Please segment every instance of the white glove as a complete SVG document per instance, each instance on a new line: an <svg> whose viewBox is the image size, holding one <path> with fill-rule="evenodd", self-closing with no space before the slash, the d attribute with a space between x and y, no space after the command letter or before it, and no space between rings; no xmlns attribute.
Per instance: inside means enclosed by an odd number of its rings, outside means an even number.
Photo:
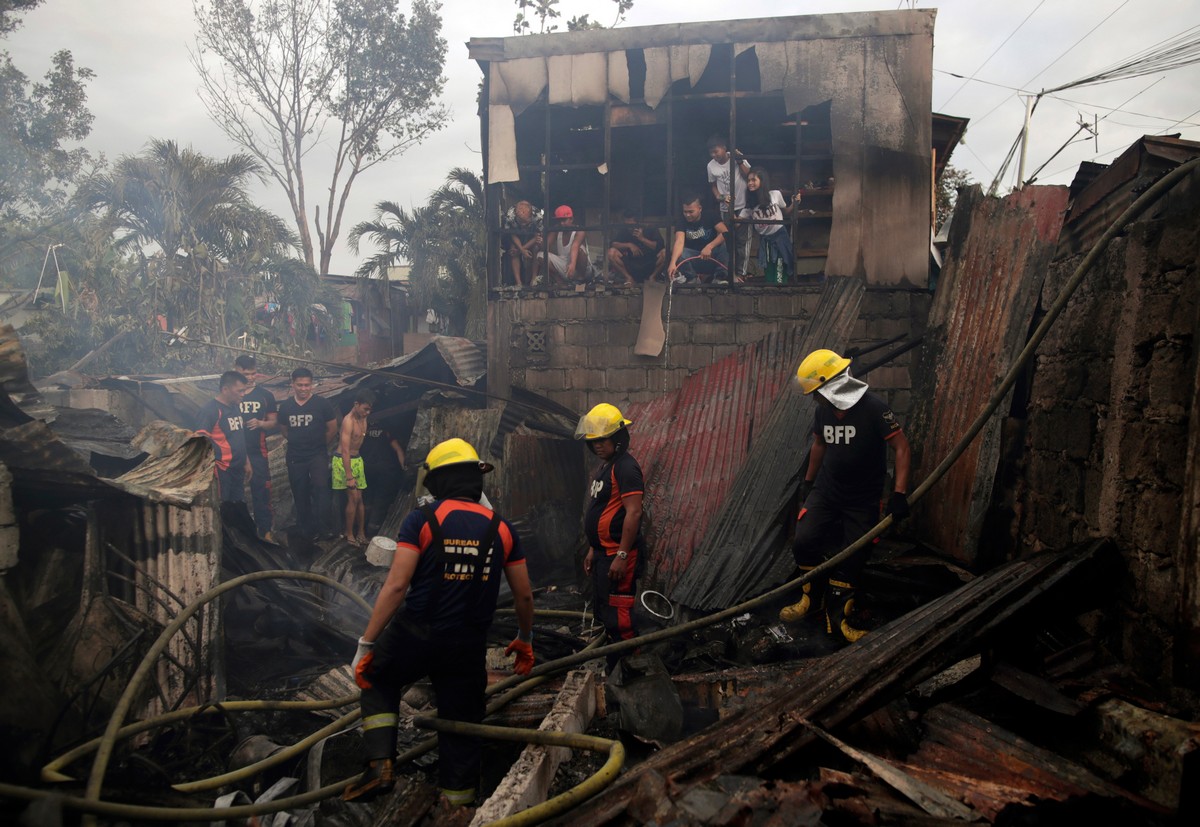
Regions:
<svg viewBox="0 0 1200 827"><path fill-rule="evenodd" d="M357 673L358 664L367 654L373 651L375 644L373 641L367 641L360 637L355 655L351 665L352 672Z"/></svg>

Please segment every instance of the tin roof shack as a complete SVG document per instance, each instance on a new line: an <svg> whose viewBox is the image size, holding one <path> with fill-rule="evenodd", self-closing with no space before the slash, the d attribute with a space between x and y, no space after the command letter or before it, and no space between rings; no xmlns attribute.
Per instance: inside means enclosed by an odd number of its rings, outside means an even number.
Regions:
<svg viewBox="0 0 1200 827"><path fill-rule="evenodd" d="M323 282L336 290L343 300L340 308L329 308L335 323L334 339L317 342L317 356L332 361L353 364L370 364L394 358L405 352L405 334L415 329L407 288L403 282L375 278L365 279L352 276L324 275Z"/></svg>
<svg viewBox="0 0 1200 827"><path fill-rule="evenodd" d="M942 164L958 133L953 122L934 136L931 97L933 10L768 18L470 40L469 53L484 71L483 139L487 185L490 391L504 396L513 385L535 391L577 411L601 401L648 402L746 344L783 333L813 312L822 276L860 276L869 287L854 342L919 332L927 309L933 156ZM658 308L644 303L641 289L607 286L602 278L577 291L540 285L517 290L502 260L502 216L522 198L544 210L548 224L559 204L572 207L575 224L587 233L590 259L601 276L608 270L606 250L630 209L669 243L680 220L678 198L691 191L712 202L707 138L719 135L770 174L772 188L804 196L788 227L796 252L792 277L769 280L758 268L753 244L732 251L738 271L749 253L747 282L671 290ZM657 314L664 320L666 347L658 357L634 354L640 320ZM907 358L878 378L878 386L907 394Z"/></svg>
<svg viewBox="0 0 1200 827"><path fill-rule="evenodd" d="M0 328L0 462L11 475L8 486L0 486L0 537L4 544L0 585L0 647L13 680L6 680L0 710L0 730L21 748L5 755L4 764L17 778L48 748L102 723L142 655L179 608L217 582L220 558L212 510L203 500L212 483L212 451L204 440L170 428L143 431L132 443L139 465L118 476L103 478L88 461L100 454L112 458L112 452L94 439L60 438L54 411L30 385L23 351L11 326ZM173 643L157 671L154 689L139 699L138 713L153 713L185 702L209 698L220 681L220 664L211 642L219 637L217 612L198 614ZM8 495L13 509L2 509Z"/></svg>

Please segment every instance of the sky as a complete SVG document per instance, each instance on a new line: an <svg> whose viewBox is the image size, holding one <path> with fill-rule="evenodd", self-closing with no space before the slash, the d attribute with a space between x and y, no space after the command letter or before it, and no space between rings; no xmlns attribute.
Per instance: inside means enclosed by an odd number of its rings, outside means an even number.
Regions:
<svg viewBox="0 0 1200 827"><path fill-rule="evenodd" d="M916 3L917 8L936 8L933 92L934 111L971 119L967 135L950 160L986 187L997 173L1024 122L1025 104L1014 89L1034 93L1085 78L1189 30L1200 31L1200 0L1010 0L1004 3L948 0L940 4ZM197 93L199 82L187 52L195 43L191 0L45 0L4 43L18 67L32 78L43 75L55 50L70 49L77 63L97 73L88 86L88 105L96 120L84 146L111 159L140 152L151 139L173 139L208 155L224 157L240 150L211 123ZM1026 177L1048 160L1038 183L1069 183L1081 161L1109 162L1143 134L1180 133L1187 139L1200 140L1200 64L1146 76L1068 90L1042 99L1031 123ZM449 44L443 102L452 110L452 123L425 143L365 174L353 188L331 271L351 274L367 251L355 256L344 243L350 225L371 218L374 204L385 199L407 206L422 205L452 167L461 166L481 171L480 132L474 104L481 70L467 57L466 42L472 37L511 36L516 4L508 0L443 0L443 33ZM911 2L834 0L687 0L637 0L622 26L909 8ZM616 9L612 0L559 0L564 18L583 13L610 25ZM259 203L291 221L286 198L276 185L267 184L254 194ZM1048 159L1076 133L1080 119L1098 127L1098 136L1081 135L1052 160ZM307 173L309 191L326 187L315 169ZM1003 193L1015 183L1016 163L1000 184Z"/></svg>

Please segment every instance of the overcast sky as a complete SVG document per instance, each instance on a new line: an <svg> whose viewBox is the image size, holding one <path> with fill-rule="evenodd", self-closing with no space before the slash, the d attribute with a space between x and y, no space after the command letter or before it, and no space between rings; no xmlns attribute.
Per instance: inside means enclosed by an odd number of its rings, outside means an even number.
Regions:
<svg viewBox="0 0 1200 827"><path fill-rule="evenodd" d="M966 140L951 159L986 186L999 169L1024 119L1024 104L1011 88L1040 91L1091 75L1200 25L1199 0L1009 0L1001 3L951 0L938 4L918 3L936 9L933 97L935 111L972 119ZM196 92L199 81L186 52L195 39L191 0L46 0L6 42L16 64L31 77L42 76L55 49L71 49L78 64L97 73L88 88L88 104L96 120L86 147L111 159L140 151L151 138L173 139L212 156L225 156L238 150L210 122ZM1143 134L1182 132L1184 138L1200 140L1200 68L1194 65L1155 75L1069 90L1043 100L1034 116L1026 177L1074 134L1080 116L1090 124L1099 117L1099 135L1071 145L1047 165L1039 180L1044 183L1068 183L1082 160L1108 162ZM343 244L350 225L370 217L374 203L387 199L406 205L421 204L454 165L481 170L479 127L474 104L480 69L467 56L465 42L472 37L509 36L516 6L509 0L443 0L444 34L449 44L444 101L453 111L453 124L422 146L370 172L354 186L332 270L351 273L359 261ZM771 16L907 8L909 2L855 2L851 0L722 0L637 0L624 26ZM612 0L560 0L565 17L586 12L607 24L612 22ZM257 196L262 204L291 221L283 192L266 185ZM326 186L310 171L309 191ZM1003 182L1006 190L1015 180L1015 166ZM969 83L948 73L976 78Z"/></svg>

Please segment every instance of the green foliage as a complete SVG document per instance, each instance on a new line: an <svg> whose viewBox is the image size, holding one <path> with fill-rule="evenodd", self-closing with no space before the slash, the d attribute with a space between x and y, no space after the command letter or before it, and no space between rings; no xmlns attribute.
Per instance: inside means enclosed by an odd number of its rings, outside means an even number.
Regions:
<svg viewBox="0 0 1200 827"><path fill-rule="evenodd" d="M514 34L522 34L533 33L533 21L538 22L537 34L548 33L558 30L558 25L554 21L560 19L559 0L514 0L518 10L513 25ZM570 17L566 22L568 31L606 28L602 23L590 17L590 12ZM619 25L633 6L634 0L612 0L617 7L616 16L611 27Z"/></svg>
<svg viewBox="0 0 1200 827"><path fill-rule="evenodd" d="M51 66L41 81L33 82L13 63L7 51L0 52L0 241L27 234L50 213L63 204L67 188L90 162L89 154L80 147L69 148L69 144L84 139L90 132L93 118L86 106L86 82L94 76L90 70L75 66L71 51L62 50L53 55ZM0 0L0 36L6 36L19 26L19 13L36 7L42 0Z"/></svg>
<svg viewBox="0 0 1200 827"><path fill-rule="evenodd" d="M404 262L411 265L410 294L416 307L430 307L450 320L450 333L480 339L484 336L486 311L486 228L483 211L483 183L479 176L464 168L454 168L447 176L445 184L432 193L427 204L409 211L392 202L379 202L373 220L358 223L351 231L349 241L356 253L363 238L369 241L378 249L357 269L357 275L366 278L385 274L388 267Z"/></svg>
<svg viewBox="0 0 1200 827"><path fill-rule="evenodd" d="M948 164L938 182L935 198L937 227L941 228L952 215L957 198L959 188L971 184L973 180L969 172Z"/></svg>
<svg viewBox="0 0 1200 827"><path fill-rule="evenodd" d="M180 149L174 141L155 140L143 154L119 158L111 173L92 175L80 185L77 197L82 207L101 211L105 223L117 234L114 251L131 255L137 263L134 281L172 329L188 325L190 335L225 342L248 325L253 296L269 287L270 263L284 257L295 239L282 220L251 202L245 189L263 174L260 165L246 154L216 160L190 149Z"/></svg>
<svg viewBox="0 0 1200 827"><path fill-rule="evenodd" d="M446 41L441 35L440 5L434 0L414 0L408 16L391 0L193 0L198 32L193 62L201 76L201 96L212 118L228 137L257 159L288 195L305 261L327 273L350 192L357 177L373 166L406 151L445 125L450 112L437 101L443 90ZM310 213L305 180L306 162L327 149L330 154L321 161L332 170L324 201Z"/></svg>

